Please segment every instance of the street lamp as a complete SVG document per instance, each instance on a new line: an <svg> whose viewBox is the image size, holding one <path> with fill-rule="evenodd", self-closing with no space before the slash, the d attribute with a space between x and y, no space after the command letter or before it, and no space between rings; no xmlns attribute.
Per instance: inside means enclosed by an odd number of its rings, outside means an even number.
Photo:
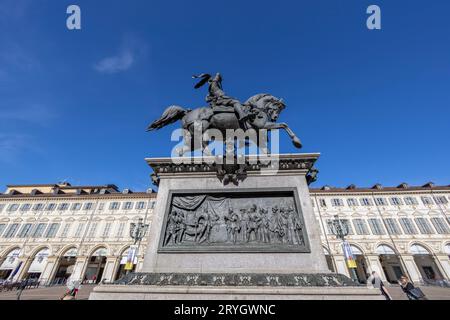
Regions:
<svg viewBox="0 0 450 320"><path fill-rule="evenodd" d="M125 268L127 272L127 274L131 272L133 268L134 262L135 257L137 257L137 253L139 248L140 242L143 238L148 230L149 224L144 224L142 218L140 218L137 223L131 223L130 228L130 236L134 241L134 245L130 246L129 252L128 253L127 262Z"/></svg>
<svg viewBox="0 0 450 320"><path fill-rule="evenodd" d="M331 225L331 231L336 237L342 241L343 245L343 250L346 260L347 266L350 271L353 280L358 281L357 275L355 269L356 265L353 259L353 255L352 255L350 247L344 238L349 235L349 230L348 225L341 220L338 215L335 215Z"/></svg>
<svg viewBox="0 0 450 320"><path fill-rule="evenodd" d="M345 237L349 234L349 230L347 225L340 219L338 215L336 215L335 214L334 219L332 222L332 232L337 238L343 240L341 241L345 241Z"/></svg>
<svg viewBox="0 0 450 320"><path fill-rule="evenodd" d="M141 219L140 217L138 223L131 223L130 228L130 236L134 241L134 245L135 245L142 240L149 226L148 224L145 224L144 225L142 217Z"/></svg>

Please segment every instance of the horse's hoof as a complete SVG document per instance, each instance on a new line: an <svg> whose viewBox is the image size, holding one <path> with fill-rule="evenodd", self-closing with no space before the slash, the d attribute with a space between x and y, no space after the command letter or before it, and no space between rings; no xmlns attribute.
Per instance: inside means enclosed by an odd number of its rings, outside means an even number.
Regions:
<svg viewBox="0 0 450 320"><path fill-rule="evenodd" d="M295 137L292 141L293 141L294 146L300 149L301 147L302 149L302 144L299 138Z"/></svg>

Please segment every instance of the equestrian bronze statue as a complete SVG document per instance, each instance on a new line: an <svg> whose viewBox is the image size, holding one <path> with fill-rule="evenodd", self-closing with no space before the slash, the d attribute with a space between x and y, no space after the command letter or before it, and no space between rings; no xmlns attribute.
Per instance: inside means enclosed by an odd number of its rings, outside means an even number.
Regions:
<svg viewBox="0 0 450 320"><path fill-rule="evenodd" d="M199 143L195 144L193 140L195 127L201 125L201 134L207 133L209 129L216 129L220 131L225 138L227 129L244 130L254 129L255 131L264 130L284 129L291 139L295 147L300 148L302 147L301 141L289 127L286 123L277 123L278 117L282 110L286 107L283 101L269 94L258 94L252 97L242 104L239 100L233 98L226 95L222 88L222 76L218 73L214 77L208 74L202 74L193 78L201 79L194 88L199 89L208 82L209 87L206 102L210 105L192 110L175 105L168 107L160 118L154 122L148 127L147 131L157 130L177 121L181 120L184 131L184 146L178 150L180 157L187 152L193 151L194 146L200 146L206 151L209 143L200 134ZM260 145L259 141L254 141L258 147Z"/></svg>

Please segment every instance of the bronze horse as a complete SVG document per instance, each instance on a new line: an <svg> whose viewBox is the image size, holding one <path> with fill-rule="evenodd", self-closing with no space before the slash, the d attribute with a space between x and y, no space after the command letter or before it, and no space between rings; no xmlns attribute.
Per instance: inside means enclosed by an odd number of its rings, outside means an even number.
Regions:
<svg viewBox="0 0 450 320"><path fill-rule="evenodd" d="M242 104L237 100L229 97L222 91L221 77L218 73L214 78L209 75L200 75L204 79L195 87L198 88L209 81L209 94L206 99L210 106L198 108L193 110L187 109L174 105L166 109L160 119L153 122L147 129L147 131L157 130L177 121L181 120L182 124L184 141L184 146L176 151L181 156L192 151L196 148L203 148L205 154L209 154L208 146L210 137L218 138L214 134L208 135L208 129L216 129L221 132L222 137L226 137L226 130L231 129L237 130L241 128L244 132L249 129L253 129L257 132L264 130L284 129L287 133L296 147L301 149L302 145L300 140L286 123L276 123L280 114L286 107L283 101L269 94L258 94L252 97ZM194 132L201 125L201 134L197 135L199 140L194 142L193 136L195 138ZM255 142L257 146L260 146L259 137Z"/></svg>

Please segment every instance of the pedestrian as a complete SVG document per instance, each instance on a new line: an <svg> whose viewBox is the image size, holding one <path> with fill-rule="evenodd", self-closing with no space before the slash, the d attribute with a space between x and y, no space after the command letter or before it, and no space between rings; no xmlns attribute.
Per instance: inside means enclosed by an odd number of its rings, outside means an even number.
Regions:
<svg viewBox="0 0 450 320"><path fill-rule="evenodd" d="M19 285L17 294L17 298L15 299L20 300L21 298L22 292L25 290L28 284L28 279L24 279L26 280L22 280Z"/></svg>
<svg viewBox="0 0 450 320"><path fill-rule="evenodd" d="M379 289L381 293L385 298L387 300L392 300L392 298L389 293L379 275L374 271L373 271L371 276L368 278L367 282L373 286L373 288L375 288Z"/></svg>
<svg viewBox="0 0 450 320"><path fill-rule="evenodd" d="M407 296L409 300L428 300L424 293L422 291L419 287L415 287L414 285L407 276L403 275L398 282L401 287L403 291Z"/></svg>
<svg viewBox="0 0 450 320"><path fill-rule="evenodd" d="M76 300L76 296L81 286L81 285L80 281L75 281L69 280L67 286L69 290L62 296L60 300Z"/></svg>

